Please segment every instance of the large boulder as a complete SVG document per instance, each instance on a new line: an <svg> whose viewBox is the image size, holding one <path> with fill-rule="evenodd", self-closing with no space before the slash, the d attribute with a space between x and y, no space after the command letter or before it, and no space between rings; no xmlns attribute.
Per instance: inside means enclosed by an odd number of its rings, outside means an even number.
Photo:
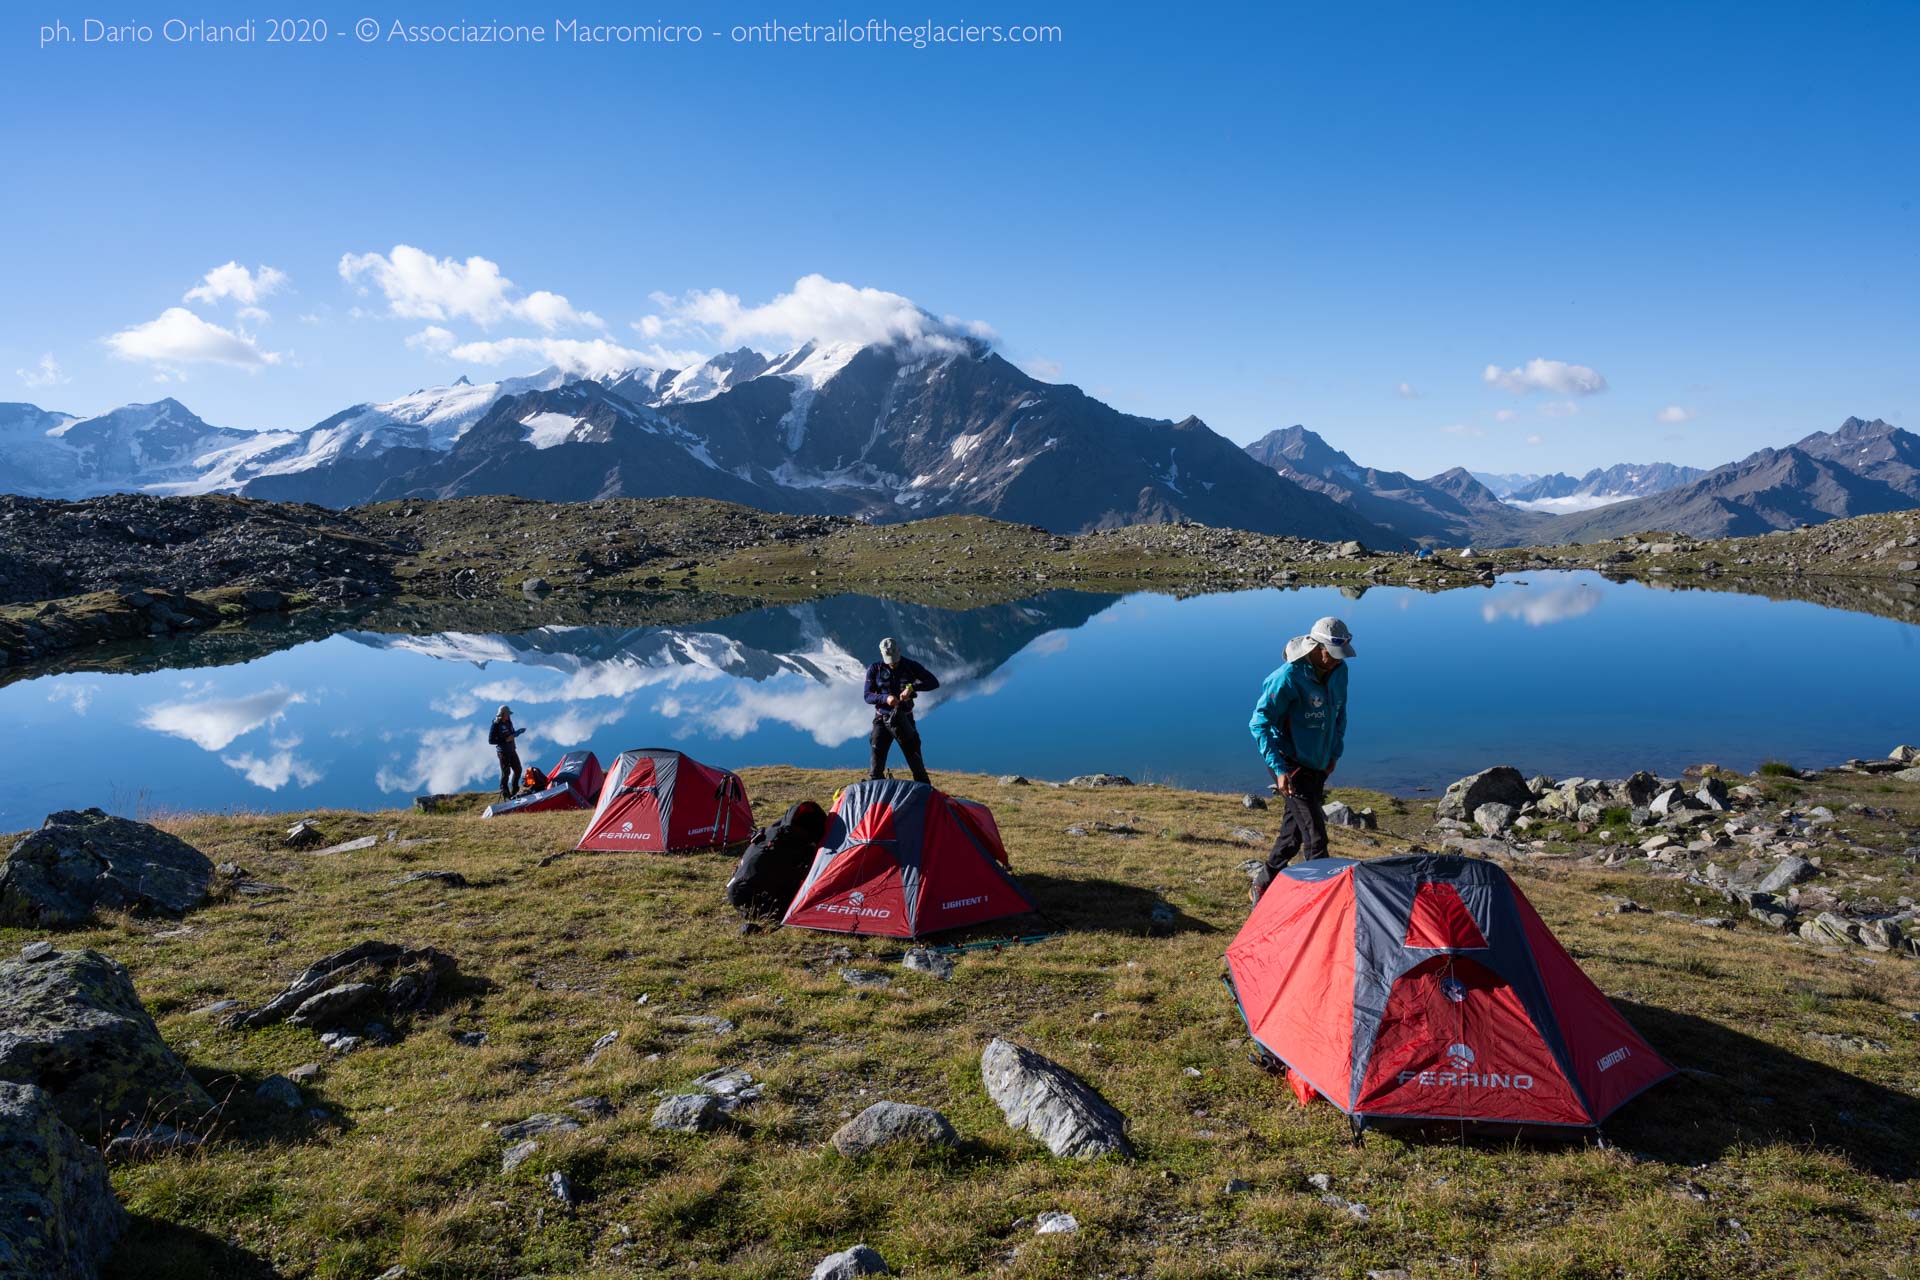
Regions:
<svg viewBox="0 0 1920 1280"><path fill-rule="evenodd" d="M1000 1107L1010 1127L1023 1129L1044 1142L1055 1155L1087 1159L1110 1153L1131 1157L1134 1152L1126 1136L1124 1116L1076 1075L1041 1055L997 1037L983 1051L981 1063L982 1080L991 1099Z"/></svg>
<svg viewBox="0 0 1920 1280"><path fill-rule="evenodd" d="M1533 801L1534 797L1525 779L1518 770L1510 766L1497 766L1451 783L1438 803L1437 817L1468 821L1482 805L1493 803L1508 805L1517 811Z"/></svg>
<svg viewBox="0 0 1920 1280"><path fill-rule="evenodd" d="M211 1111L215 1105L162 1040L137 995L125 968L92 950L68 950L34 961L0 960L0 1080L38 1085L51 1093L65 1122L87 1139L96 1139L126 1121L190 1122Z"/></svg>
<svg viewBox="0 0 1920 1280"><path fill-rule="evenodd" d="M147 824L111 816L96 808L51 813L40 828L18 841L0 865L0 923L64 928L89 923L101 909L178 915L207 903L213 868L206 856L180 839Z"/></svg>
<svg viewBox="0 0 1920 1280"><path fill-rule="evenodd" d="M40 1280L91 1280L127 1224L127 1216L115 1198L100 1154L63 1122L52 1096L38 1086L0 1081L0 1277Z"/></svg>

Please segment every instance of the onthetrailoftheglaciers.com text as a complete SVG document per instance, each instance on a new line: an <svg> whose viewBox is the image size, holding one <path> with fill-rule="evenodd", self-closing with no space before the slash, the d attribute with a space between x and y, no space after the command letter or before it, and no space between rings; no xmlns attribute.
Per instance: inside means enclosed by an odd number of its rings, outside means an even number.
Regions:
<svg viewBox="0 0 1920 1280"><path fill-rule="evenodd" d="M86 45L313 45L339 42L364 45L443 46L494 45L695 45L707 42L742 45L886 45L918 49L951 45L1058 44L1064 40L1063 28L1054 24L899 21L880 19L788 22L767 21L712 30L700 25L657 23L608 23L556 17L550 23L416 22L367 16L343 22L314 17L261 17L226 23L178 16L150 22L106 22L99 19L56 20L39 26L39 47Z"/></svg>

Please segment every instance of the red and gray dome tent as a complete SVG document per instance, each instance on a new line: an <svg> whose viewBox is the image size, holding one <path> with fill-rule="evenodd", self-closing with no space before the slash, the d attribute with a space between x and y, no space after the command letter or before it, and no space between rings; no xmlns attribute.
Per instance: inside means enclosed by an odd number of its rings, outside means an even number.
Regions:
<svg viewBox="0 0 1920 1280"><path fill-rule="evenodd" d="M752 812L742 782L732 772L703 764L673 749L645 748L621 752L607 771L595 813L577 848L581 850L674 852L718 848L750 838L753 828Z"/></svg>
<svg viewBox="0 0 1920 1280"><path fill-rule="evenodd" d="M990 811L982 804L950 797L927 783L872 779L848 786L835 803L826 835L807 877L783 917L784 924L819 930L912 938L1036 910L1034 905L1006 868L1006 854Z"/></svg>
<svg viewBox="0 0 1920 1280"><path fill-rule="evenodd" d="M1357 1130L1379 1121L1456 1123L1505 1131L1597 1126L1629 1099L1674 1073L1573 961L1505 871L1491 862L1447 855L1414 855L1366 861L1327 857L1294 865L1275 877L1227 952L1228 980L1254 1039L1283 1065L1302 1103L1319 1093L1348 1115Z"/></svg>
<svg viewBox="0 0 1920 1280"><path fill-rule="evenodd" d="M541 790L530 792L488 806L481 817L488 818L524 813L588 808L593 805L602 785L604 773L594 753L589 750L576 750L565 754L548 775L549 786Z"/></svg>

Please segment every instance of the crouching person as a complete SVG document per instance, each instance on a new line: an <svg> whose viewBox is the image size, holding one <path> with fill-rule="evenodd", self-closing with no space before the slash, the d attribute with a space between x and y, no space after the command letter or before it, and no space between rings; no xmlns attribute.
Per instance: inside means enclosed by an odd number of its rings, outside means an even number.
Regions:
<svg viewBox="0 0 1920 1280"><path fill-rule="evenodd" d="M1256 904L1273 877L1299 855L1311 859L1328 856L1324 809L1326 783L1342 754L1347 720L1347 660L1355 655L1350 631L1340 619L1329 617L1318 620L1308 634L1289 641L1284 651L1285 663L1267 678L1250 721L1249 729L1270 772L1283 807L1280 830L1263 867L1254 873L1250 896Z"/></svg>
<svg viewBox="0 0 1920 1280"><path fill-rule="evenodd" d="M781 919L805 880L828 825L828 816L819 804L810 800L797 803L772 825L754 832L726 889L729 902L748 920Z"/></svg>

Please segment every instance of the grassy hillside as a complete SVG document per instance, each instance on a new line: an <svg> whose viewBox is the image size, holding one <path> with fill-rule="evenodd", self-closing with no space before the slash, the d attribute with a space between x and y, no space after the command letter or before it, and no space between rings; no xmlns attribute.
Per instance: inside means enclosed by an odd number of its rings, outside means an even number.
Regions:
<svg viewBox="0 0 1920 1280"><path fill-rule="evenodd" d="M1822 952L1744 922L1727 931L1689 922L1727 909L1703 890L1550 852L1511 870L1591 976L1684 1074L1628 1106L1608 1129L1614 1146L1478 1144L1371 1134L1357 1147L1330 1106L1303 1107L1246 1060L1245 1027L1220 983L1222 952L1246 914L1243 825L1271 832L1274 819L1231 798L1148 787L1084 792L944 774L935 780L993 804L1021 879L1063 935L1025 947L964 953L950 983L901 968L896 944L785 930L741 936L721 897L728 857L543 856L571 846L584 814L481 821L472 813L318 814L330 839L397 832L433 841L324 856L281 850L284 816L188 816L166 826L287 894L225 900L180 922L121 920L58 941L100 948L127 964L168 1040L231 1109L204 1149L116 1166L115 1185L137 1222L111 1273L126 1280L272 1275L368 1280L399 1264L412 1277L797 1277L827 1253L865 1240L909 1277L1040 1276L1543 1276L1914 1275L1920 1240L1914 1176L1920 1127L1920 983L1914 960ZM305 1030L232 1031L194 1010L224 997L257 1005L319 955L370 937L437 946L459 958L464 988L394 1045L331 1058ZM979 1050L996 1033L1012 1036L1080 1072L1130 1118L1138 1160L1072 1164L1006 1127L978 1081ZM939 1107L964 1139L955 1153L844 1160L826 1142L845 1117L881 1098ZM657 1098L720 1066L745 1066L767 1089L731 1129L705 1136L656 1133L647 1124ZM597 1094L617 1108L503 1176L496 1127ZM1343 791L1382 813L1382 832L1336 832L1337 852L1371 857L1399 851L1429 820L1424 806ZM1866 796L1888 841L1920 822L1917 789L1861 778L1818 793L1831 805ZM824 799L845 777L774 767L743 774L763 818L806 795ZM250 1097L259 1078L313 1060L324 1065L307 1098L323 1115L291 1119ZM1913 892L1911 858L1868 863L1886 892ZM737 1028L723 1035L682 1033L668 1018L718 1014ZM1048 1209L1074 1213L1078 1234L1035 1236L1032 1219ZM422 868L460 871L470 887L391 881ZM1179 913L1172 936L1149 936L1148 915L1161 898ZM568 1175L580 1204L566 1210L543 1185L553 1169ZM1370 1215L1323 1203L1311 1174ZM851 986L847 968L887 975L884 988ZM610 1030L620 1038L590 1067L589 1048ZM1650 910L1617 914L1626 895Z"/></svg>

